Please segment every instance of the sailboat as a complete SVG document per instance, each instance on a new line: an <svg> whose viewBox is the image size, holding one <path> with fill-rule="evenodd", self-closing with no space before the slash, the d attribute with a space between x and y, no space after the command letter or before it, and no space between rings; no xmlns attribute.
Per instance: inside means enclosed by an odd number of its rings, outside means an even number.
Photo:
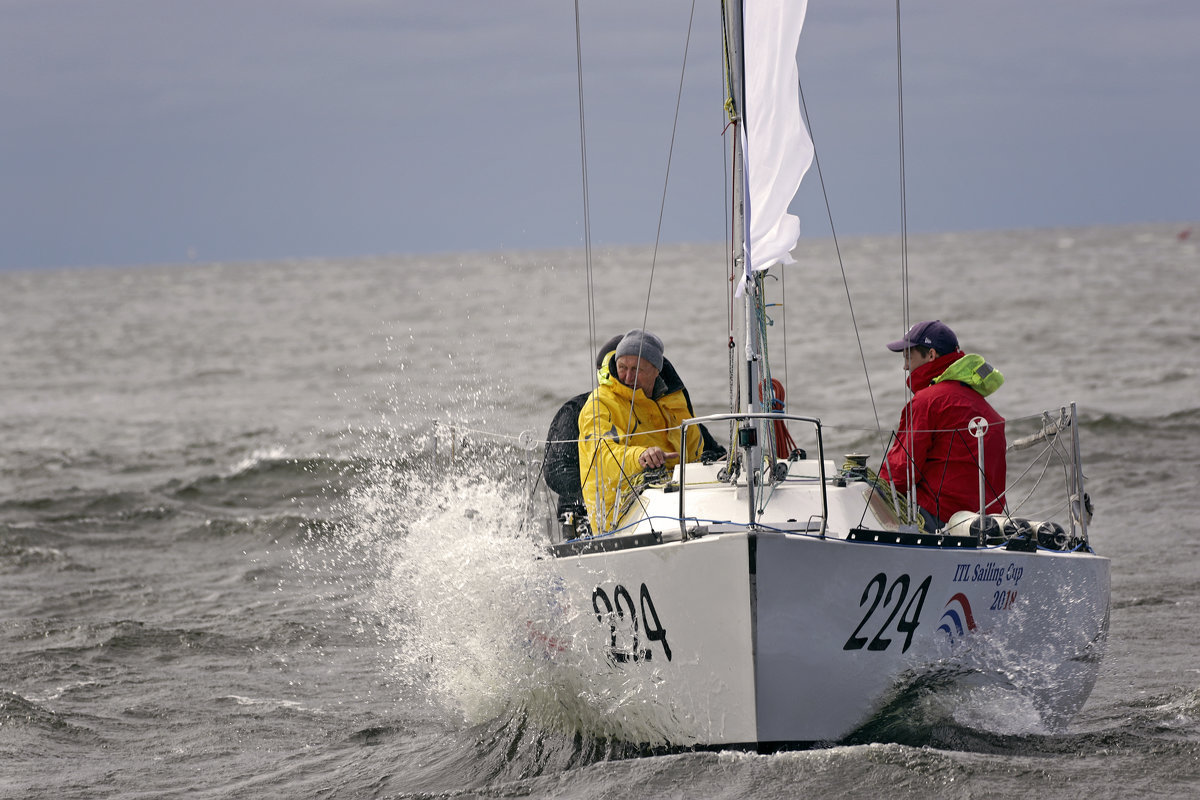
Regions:
<svg viewBox="0 0 1200 800"><path fill-rule="evenodd" d="M821 419L773 410L765 338L765 270L788 265L799 234L798 221L786 211L814 154L800 115L796 53L807 4L804 0L726 0L723 17L734 154L734 261L740 273L738 407L727 413L691 418L681 425L682 448L705 428L729 433L726 459L678 464L669 475L645 480L612 526L589 525L570 510L561 515L545 563L555 585L554 615L584 626L569 637L531 627L530 646L542 658L561 659L578 672L571 686L615 685L623 698L635 698L640 720L615 734L644 744L679 747L735 747L766 751L840 741L860 729L914 680L933 674L950 683L1016 693L1050 725L1064 725L1082 708L1096 680L1109 627L1109 560L1093 552L1074 404L1035 416L1027 434L1008 440L1014 459L1022 447L1037 451L1063 479L1052 504L1067 517L1061 521L1022 517L1010 490L1005 513L960 512L940 529L925 530L856 454L840 462L827 453ZM612 715L630 714L630 702L614 704Z"/></svg>

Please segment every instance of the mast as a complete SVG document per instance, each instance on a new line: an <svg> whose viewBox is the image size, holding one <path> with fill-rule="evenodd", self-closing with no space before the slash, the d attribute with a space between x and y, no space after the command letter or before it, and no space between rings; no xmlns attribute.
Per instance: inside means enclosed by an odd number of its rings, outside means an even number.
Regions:
<svg viewBox="0 0 1200 800"><path fill-rule="evenodd" d="M787 210L815 154L801 117L796 56L808 0L724 0L726 52L732 120L737 127L734 146L734 226L733 259L739 279L737 295L741 300L739 325L744 368L737 370L742 413L766 413L771 406L770 390L759 391L771 373L766 362L764 284L761 274L773 265L794 264L791 252L799 239L800 221ZM752 495L756 478L762 486L778 478L775 447L769 447L770 419L757 417L740 428L737 446L744 452Z"/></svg>
<svg viewBox="0 0 1200 800"><path fill-rule="evenodd" d="M742 0L726 0L723 4L724 15L727 76L732 103L731 118L735 125L735 135L733 139L733 240L731 244L735 277L740 272L744 273L746 264L745 241L746 234L745 203L746 190L743 158L744 134L745 65L743 45Z"/></svg>
<svg viewBox="0 0 1200 800"><path fill-rule="evenodd" d="M735 339L740 328L743 368L736 371L739 384L740 411L750 413L764 410L766 399L758 396L757 388L761 381L759 329L757 323L758 292L760 285L750 270L749 206L747 202L746 138L745 71L743 17L744 0L728 0L723 4L728 77L736 131L733 143L733 227L732 258L734 277L741 276L741 291L740 318L734 323ZM739 425L736 444L744 453L749 505L749 521L752 525L756 517L757 489L761 481L762 449L764 422L757 420Z"/></svg>
<svg viewBox="0 0 1200 800"><path fill-rule="evenodd" d="M750 389L756 386L759 354L761 350L755 318L758 286L749 267L751 263L749 229L749 215L751 211L747 201L746 149L748 145L746 134L745 71L743 21L743 0L729 0L725 4L727 54L729 69L729 78L737 130L733 145L733 259L735 276L744 275L741 296L743 339L741 343L747 369L745 374L750 383L741 387L742 410L748 412L761 411L763 404Z"/></svg>

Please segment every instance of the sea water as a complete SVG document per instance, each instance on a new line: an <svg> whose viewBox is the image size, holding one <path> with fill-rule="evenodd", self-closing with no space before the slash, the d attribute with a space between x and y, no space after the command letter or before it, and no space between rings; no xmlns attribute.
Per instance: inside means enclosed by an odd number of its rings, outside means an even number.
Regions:
<svg viewBox="0 0 1200 800"><path fill-rule="evenodd" d="M908 260L911 319L941 318L1008 377L993 403L1009 419L1077 401L1096 551L1112 559L1112 635L1093 696L1066 730L1049 726L1018 695L969 692L932 674L903 687L892 704L846 742L798 753L647 753L622 742L622 732L661 730L652 695L620 684L572 684L555 656L572 632L537 564L546 535L537 504L537 446L560 402L590 387L595 345L612 335L642 325L660 333L701 414L727 408L730 322L726 260L720 245L601 249L592 255L595 325L588 324L586 259L575 250L0 273L0 653L0 797L732 797L865 796L918 792L935 796L1190 797L1200 793L1200 655L1192 632L1200 623L1195 477L1200 472L1199 251L1176 225L935 235L852 239L801 243L798 264L771 280L771 370L786 384L788 412L821 417L830 454L878 451L904 400L900 360L882 346L902 333L900 261Z"/></svg>

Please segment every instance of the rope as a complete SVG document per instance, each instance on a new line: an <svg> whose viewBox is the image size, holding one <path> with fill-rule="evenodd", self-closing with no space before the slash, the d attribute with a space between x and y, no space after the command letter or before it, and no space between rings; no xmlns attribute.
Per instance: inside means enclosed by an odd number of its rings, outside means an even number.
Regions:
<svg viewBox="0 0 1200 800"><path fill-rule="evenodd" d="M910 516L916 516L913 522L921 531L925 530L923 518L919 515L911 515L909 502L907 498L894 492L890 483L881 479L876 472L868 467L859 467L854 461L846 461L843 466L843 470L857 469L864 474L866 482L894 509L901 520L908 521ZM868 506L864 506L863 516L860 520L860 525L865 518Z"/></svg>
<svg viewBox="0 0 1200 800"><path fill-rule="evenodd" d="M738 166L735 159L731 161L728 156L737 152L737 144L740 136L741 110L736 106L733 83L733 65L730 60L729 18L730 12L725 1L720 2L720 29L722 36L721 84L725 100L723 107L725 122L722 129L722 137L727 139L723 151L723 173L725 184L725 212L728 225L726 244L727 284L726 288L729 373L728 412L735 413L739 410L741 383L737 378L737 360L735 331L736 317L734 292L730 290L738 284L736 245L736 221L733 205L736 194L735 178ZM732 476L740 461L739 447L730 446L727 459L727 469ZM727 436L731 443L735 441L735 422L731 419L727 424Z"/></svg>
<svg viewBox="0 0 1200 800"><path fill-rule="evenodd" d="M734 132L732 136L737 137L738 120L732 98L727 27L725 23L725 3L721 2L721 16L722 48L721 79L725 100L722 111L723 115L722 137L725 141L722 148L724 193L724 213L727 224L725 253L726 259L726 285L724 296L726 301L728 350L728 412L733 413L737 411L735 342L734 331L734 295L729 289L735 282L735 261L733 253L734 229L734 218L731 206L733 199L731 154L733 150L732 140L727 139L731 128ZM737 448L730 446L726 467L731 470L736 459ZM726 425L728 441L733 442L734 422L730 420Z"/></svg>
<svg viewBox="0 0 1200 800"><path fill-rule="evenodd" d="M731 207L733 196L733 189L731 179L731 167L728 157L733 145L727 144L723 149L725 189L725 211L728 224L726 247L726 296L728 351L728 412L735 413L738 407L738 385L736 370L736 341L734 333L735 316L734 305L734 293L728 289L736 283L735 268L735 259L733 254L734 222ZM727 465L731 472L737 457L737 448L730 446ZM726 425L728 441L733 442L735 424L731 419ZM724 138L732 126L737 137L737 121L731 121L722 132Z"/></svg>

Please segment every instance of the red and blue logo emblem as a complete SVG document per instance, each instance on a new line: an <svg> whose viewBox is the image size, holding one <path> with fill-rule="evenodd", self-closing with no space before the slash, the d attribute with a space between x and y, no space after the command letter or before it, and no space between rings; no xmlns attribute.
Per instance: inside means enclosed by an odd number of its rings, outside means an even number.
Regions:
<svg viewBox="0 0 1200 800"><path fill-rule="evenodd" d="M951 642L976 629L976 625L968 598L962 592L954 594L947 603L941 618L938 630L944 631Z"/></svg>

